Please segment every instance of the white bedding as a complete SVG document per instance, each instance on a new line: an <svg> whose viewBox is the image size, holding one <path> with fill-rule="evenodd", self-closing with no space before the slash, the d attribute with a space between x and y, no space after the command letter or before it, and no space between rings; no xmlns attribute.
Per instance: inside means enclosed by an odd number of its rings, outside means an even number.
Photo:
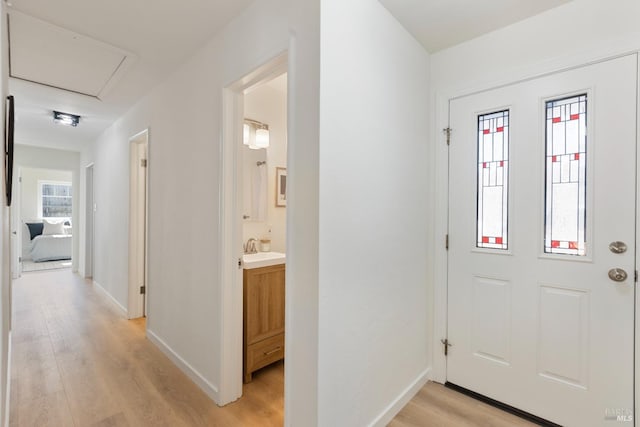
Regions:
<svg viewBox="0 0 640 427"><path fill-rule="evenodd" d="M67 259L71 259L72 251L72 235L68 234L58 234L54 235L40 235L35 237L31 242L31 252L30 250L31 259L35 262L49 261Z"/></svg>

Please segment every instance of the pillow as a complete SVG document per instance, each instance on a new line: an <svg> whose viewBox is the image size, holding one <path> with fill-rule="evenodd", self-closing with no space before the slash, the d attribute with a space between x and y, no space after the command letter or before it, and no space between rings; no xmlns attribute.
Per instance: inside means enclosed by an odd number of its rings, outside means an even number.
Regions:
<svg viewBox="0 0 640 427"><path fill-rule="evenodd" d="M37 223L25 223L29 230L30 236L30 240L32 240L37 236L43 234L43 230L44 224L41 222Z"/></svg>
<svg viewBox="0 0 640 427"><path fill-rule="evenodd" d="M50 221L45 219L43 223L43 228L42 235L56 235L65 234L63 221Z"/></svg>

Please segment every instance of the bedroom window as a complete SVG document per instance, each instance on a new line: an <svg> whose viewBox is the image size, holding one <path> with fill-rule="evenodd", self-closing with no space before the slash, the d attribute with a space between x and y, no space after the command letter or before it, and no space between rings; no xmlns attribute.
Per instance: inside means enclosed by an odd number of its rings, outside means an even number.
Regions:
<svg viewBox="0 0 640 427"><path fill-rule="evenodd" d="M42 218L71 218L72 214L72 184L68 182L54 182L40 181L39 183L41 212Z"/></svg>

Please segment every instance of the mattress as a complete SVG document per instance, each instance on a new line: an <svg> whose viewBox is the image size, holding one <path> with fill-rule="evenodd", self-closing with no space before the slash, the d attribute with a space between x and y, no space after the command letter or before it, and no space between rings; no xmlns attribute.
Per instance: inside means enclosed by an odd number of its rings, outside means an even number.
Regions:
<svg viewBox="0 0 640 427"><path fill-rule="evenodd" d="M66 234L58 234L54 235L40 235L35 237L31 242L31 249L30 254L31 258L34 262L38 262L58 260L71 259L72 253L72 235Z"/></svg>

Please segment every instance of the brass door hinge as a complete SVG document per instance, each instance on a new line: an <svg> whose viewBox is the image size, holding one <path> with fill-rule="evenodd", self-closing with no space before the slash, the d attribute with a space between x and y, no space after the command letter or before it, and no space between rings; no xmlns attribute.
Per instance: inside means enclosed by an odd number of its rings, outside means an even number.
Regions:
<svg viewBox="0 0 640 427"><path fill-rule="evenodd" d="M441 339L441 343L443 344L444 350L444 355L447 356L448 356L448 351L450 346L451 348L452 344L451 345L446 337L445 339Z"/></svg>
<svg viewBox="0 0 640 427"><path fill-rule="evenodd" d="M449 147L450 143L452 129L449 127L445 128L444 127L443 131L446 135L446 142Z"/></svg>
<svg viewBox="0 0 640 427"><path fill-rule="evenodd" d="M146 294L146 286L141 286L140 289L140 294L144 294L142 295Z"/></svg>
<svg viewBox="0 0 640 427"><path fill-rule="evenodd" d="M445 242L445 246L446 250L449 250L449 236L450 235L446 234Z"/></svg>
<svg viewBox="0 0 640 427"><path fill-rule="evenodd" d="M140 162L140 166L143 167L147 167L147 159L141 159Z"/></svg>

